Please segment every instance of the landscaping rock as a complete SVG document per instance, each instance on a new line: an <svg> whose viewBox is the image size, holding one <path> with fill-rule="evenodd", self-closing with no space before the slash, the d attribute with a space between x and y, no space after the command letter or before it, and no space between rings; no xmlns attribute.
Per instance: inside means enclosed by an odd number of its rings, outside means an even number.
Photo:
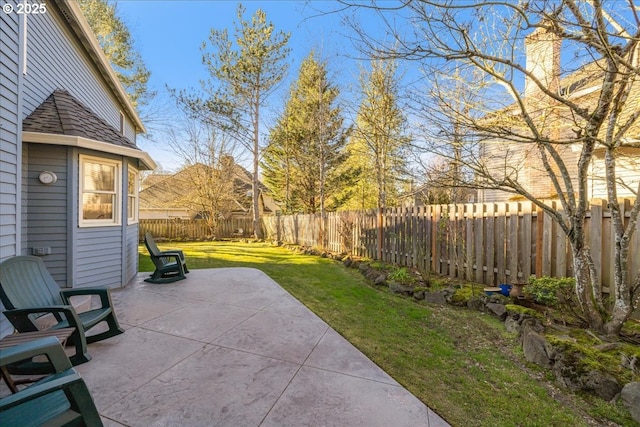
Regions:
<svg viewBox="0 0 640 427"><path fill-rule="evenodd" d="M480 311L484 311L485 307L485 304L482 298L477 296L475 296L470 298L467 302L467 307L473 310Z"/></svg>
<svg viewBox="0 0 640 427"><path fill-rule="evenodd" d="M419 291L414 291L413 293L413 297L417 300L424 300L425 298L425 291L421 290Z"/></svg>
<svg viewBox="0 0 640 427"><path fill-rule="evenodd" d="M505 320L505 329L510 333L515 333L520 334L521 332L521 320L519 315L510 315L512 316L508 316Z"/></svg>
<svg viewBox="0 0 640 427"><path fill-rule="evenodd" d="M378 277L378 272L375 270L371 268L368 269L363 271L364 270L361 270L361 274L367 279L373 281Z"/></svg>
<svg viewBox="0 0 640 427"><path fill-rule="evenodd" d="M582 378L583 386L583 390L589 393L591 393L601 398L606 401L610 401L616 397L620 392L622 388L616 379L612 375L597 371L592 371Z"/></svg>
<svg viewBox="0 0 640 427"><path fill-rule="evenodd" d="M622 388L621 395L621 400L623 404L629 411L634 421L640 423L640 382L632 382L627 384Z"/></svg>
<svg viewBox="0 0 640 427"><path fill-rule="evenodd" d="M543 367L549 368L552 364L547 351L547 343L544 337L535 331L528 329L523 333L523 350L525 358L528 361Z"/></svg>
<svg viewBox="0 0 640 427"><path fill-rule="evenodd" d="M373 284L381 286L382 285L386 285L386 276L383 274L381 274L376 277Z"/></svg>
<svg viewBox="0 0 640 427"><path fill-rule="evenodd" d="M343 265L348 268L349 267L350 267L353 261L350 257L348 257L343 260Z"/></svg>
<svg viewBox="0 0 640 427"><path fill-rule="evenodd" d="M370 265L367 263L361 263L358 267L360 271L364 273L370 269Z"/></svg>
<svg viewBox="0 0 640 427"><path fill-rule="evenodd" d="M533 331L538 333L542 333L544 331L544 327L539 320L533 317L529 316L524 316L521 322L521 329L523 333L526 331Z"/></svg>
<svg viewBox="0 0 640 427"><path fill-rule="evenodd" d="M486 305L486 306L489 310L491 312L504 321L506 319L507 315L507 311L504 305L500 303L497 303L491 302L487 304Z"/></svg>
<svg viewBox="0 0 640 427"><path fill-rule="evenodd" d="M453 295L454 295L456 291L457 290L452 287L449 287L442 289L440 292L444 295L447 302L450 302ZM428 286L430 286L428 282L425 284Z"/></svg>
<svg viewBox="0 0 640 427"><path fill-rule="evenodd" d="M397 283L397 282L392 281L388 283L388 285L390 290L395 293L402 294L406 296L408 296L412 295L413 291L414 288L412 286L408 286Z"/></svg>
<svg viewBox="0 0 640 427"><path fill-rule="evenodd" d="M443 305L447 303L446 299L443 293L439 292L428 292L423 294L426 302L434 304Z"/></svg>

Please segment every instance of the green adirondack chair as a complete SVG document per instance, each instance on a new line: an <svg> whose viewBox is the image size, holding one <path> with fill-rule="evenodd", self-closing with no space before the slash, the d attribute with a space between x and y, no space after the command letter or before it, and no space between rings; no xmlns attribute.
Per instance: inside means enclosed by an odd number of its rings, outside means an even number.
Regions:
<svg viewBox="0 0 640 427"><path fill-rule="evenodd" d="M75 353L70 359L74 365L86 362L91 359L87 349L87 343L98 341L123 333L119 325L114 311L109 289L101 288L61 289L51 276L40 258L33 256L16 256L0 263L0 299L6 309L4 314L18 332L29 332L39 330L34 320L39 316L49 313L53 315L58 323L51 327L56 329L70 327L76 327L75 332L69 337L69 342L75 346ZM70 303L70 298L78 295L98 295L102 306L78 314ZM19 366L26 373L47 373L49 368L34 363ZM108 330L88 337L85 332L102 322L107 322Z"/></svg>
<svg viewBox="0 0 640 427"><path fill-rule="evenodd" d="M155 283L168 283L184 279L186 278L186 274L189 273L183 251L179 250L161 251L158 247L152 235L147 231L144 240L145 244L155 267L155 271L149 278L145 279L146 282Z"/></svg>
<svg viewBox="0 0 640 427"><path fill-rule="evenodd" d="M0 425L4 427L19 426L24 427L45 425L50 426L99 426L103 425L91 395L84 381L72 366L58 340L54 336L35 340L8 348L0 350L0 366L4 367L28 359L38 356L45 356L51 365L53 374L42 379L30 386L13 394L0 398Z"/></svg>

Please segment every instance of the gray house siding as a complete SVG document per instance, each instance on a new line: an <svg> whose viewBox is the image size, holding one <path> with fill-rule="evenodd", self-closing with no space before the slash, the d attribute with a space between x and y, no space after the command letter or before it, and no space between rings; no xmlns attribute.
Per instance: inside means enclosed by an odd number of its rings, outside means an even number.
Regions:
<svg viewBox="0 0 640 427"><path fill-rule="evenodd" d="M43 257L48 269L60 285L70 287L103 286L116 287L125 285L132 277L128 265L137 264L137 250L134 259L130 251L124 252L126 237L126 226L78 228L78 150L44 144L29 144L29 156L25 166L29 169L28 185L23 198L28 200L28 209L23 216L23 223L29 233L23 253L32 253L32 247L51 247L51 254ZM50 7L47 14L29 16L27 42L27 73L24 78L22 119L28 116L56 89L65 89L115 129L119 129L121 120L119 104L99 75L94 65L88 60L75 36L67 28L55 8ZM53 186L45 186L38 182L38 174L44 170L51 170L58 174L59 181ZM135 143L135 127L125 114L124 136ZM123 173L126 178L126 159L89 151L84 153L100 157L114 158L123 162ZM119 263L114 260L114 254L122 254L125 258ZM126 202L126 192L122 198Z"/></svg>
<svg viewBox="0 0 640 427"><path fill-rule="evenodd" d="M0 18L0 152L0 260L16 255L20 249L20 202L19 198L20 172L20 152L19 139L21 127L21 118L18 113L20 106L21 75L20 68L20 19L18 15L1 13Z"/></svg>
<svg viewBox="0 0 640 427"><path fill-rule="evenodd" d="M124 286L134 279L137 273L138 254L137 247L138 228L137 224L127 225L127 167L128 163L125 157L110 155L88 150L78 150L74 149L69 158L74 159L70 163L70 175L73 185L70 193L68 218L70 230L69 238L74 248L73 252L68 257L74 261L68 263L69 267L74 269L71 275L73 282L67 285L74 288L93 286L118 287ZM122 162L121 197L121 225L117 226L91 227L78 227L79 209L78 182L79 155L97 156Z"/></svg>
<svg viewBox="0 0 640 427"><path fill-rule="evenodd" d="M80 100L96 114L116 129L120 129L120 107L114 96L100 78L95 78L99 73L82 52L81 48L74 36L63 24L55 8L50 7L46 14L30 15L28 19L27 52L27 73L24 80L24 104L22 108L22 119L30 114L56 89L66 89L76 98ZM130 141L135 143L135 128L125 114L125 135Z"/></svg>
<svg viewBox="0 0 640 427"><path fill-rule="evenodd" d="M79 229L77 233L75 260L76 270L74 276L75 280L74 287L100 286L111 287L119 287L125 285L122 281L123 274L122 270L123 262L119 257L122 252L123 240L122 229L118 227L93 227Z"/></svg>
<svg viewBox="0 0 640 427"><path fill-rule="evenodd" d="M68 151L67 147L59 146L41 145L35 148L33 144L24 144L28 149L28 172L24 174L27 182L28 194L26 205L26 226L29 231L26 248L26 254L32 254L34 248L50 248L51 253L42 258L57 283L64 287L67 282L67 216L68 212L67 169L67 161ZM40 183L38 176L44 170L53 171L58 177L56 184L46 185Z"/></svg>
<svg viewBox="0 0 640 427"><path fill-rule="evenodd" d="M138 269L138 248L139 230L137 222L136 224L127 225L126 230L125 249L123 252L125 255L124 283L127 283L136 277Z"/></svg>
<svg viewBox="0 0 640 427"><path fill-rule="evenodd" d="M20 41L21 20L17 14L0 13L0 261L18 254L20 250L21 229L20 231L21 203L19 193L21 166L21 160L20 133L22 126L20 113L21 105L20 97L22 81L20 54ZM5 336L14 329L4 316L0 316L0 336ZM4 311L4 307L0 302L0 311Z"/></svg>
<svg viewBox="0 0 640 427"><path fill-rule="evenodd" d="M123 279L124 283L128 283L136 277L138 269L138 252L139 226L137 222L132 224L127 224L128 201L128 168L138 169L137 165L129 163L125 163L127 166L127 170L124 171L123 190L123 200L124 204L123 211L125 213L123 221L125 225L125 235L123 251L124 257L123 261L124 267L124 275Z"/></svg>

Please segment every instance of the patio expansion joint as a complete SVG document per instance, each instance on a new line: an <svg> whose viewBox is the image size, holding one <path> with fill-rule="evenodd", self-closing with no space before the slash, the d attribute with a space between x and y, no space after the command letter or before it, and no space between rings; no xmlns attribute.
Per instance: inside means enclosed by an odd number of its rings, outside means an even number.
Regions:
<svg viewBox="0 0 640 427"><path fill-rule="evenodd" d="M261 426L277 404L289 387L309 358L313 352L317 347L326 334L331 328L327 324L327 326L324 332L317 341L303 362L299 364L294 374L290 379L287 384L274 402L264 416L258 425Z"/></svg>

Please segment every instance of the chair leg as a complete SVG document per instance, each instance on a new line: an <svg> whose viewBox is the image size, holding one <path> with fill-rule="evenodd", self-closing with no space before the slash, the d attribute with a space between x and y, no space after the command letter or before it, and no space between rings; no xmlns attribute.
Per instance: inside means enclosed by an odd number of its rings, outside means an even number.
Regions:
<svg viewBox="0 0 640 427"><path fill-rule="evenodd" d="M108 330L104 332L98 334L86 336L87 343L91 343L99 341L121 334L125 332L119 325L114 313L113 312L104 319L108 325Z"/></svg>
<svg viewBox="0 0 640 427"><path fill-rule="evenodd" d="M80 364L85 363L91 360L91 356L88 354L86 335L85 337L84 331L77 327L76 330L69 338L68 342L73 343L75 350L75 354L69 358L74 366Z"/></svg>

